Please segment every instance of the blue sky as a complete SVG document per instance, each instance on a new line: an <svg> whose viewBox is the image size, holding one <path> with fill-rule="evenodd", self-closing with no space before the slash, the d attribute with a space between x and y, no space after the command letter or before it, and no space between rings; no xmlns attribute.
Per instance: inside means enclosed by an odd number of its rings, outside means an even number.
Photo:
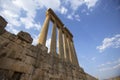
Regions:
<svg viewBox="0 0 120 80"><path fill-rule="evenodd" d="M8 22L6 29L11 32L16 34L21 30L28 32L29 32L34 39L33 44L37 44L38 35L39 35L41 28L45 18L45 13L48 8L52 8L65 25L72 33L74 37L74 43L76 50L80 66L83 67L86 72L100 79L103 79L115 76L120 75L120 0L28 0L0 0L0 15L2 15ZM50 36L52 24L50 21L50 26L48 34L47 43L48 48L50 44Z"/></svg>

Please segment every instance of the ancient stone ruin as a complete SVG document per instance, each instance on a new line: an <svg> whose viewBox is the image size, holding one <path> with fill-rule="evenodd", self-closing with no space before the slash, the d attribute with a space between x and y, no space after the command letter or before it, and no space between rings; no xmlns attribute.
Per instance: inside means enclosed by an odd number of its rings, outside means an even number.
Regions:
<svg viewBox="0 0 120 80"><path fill-rule="evenodd" d="M79 65L78 60L76 54L75 48L74 47L73 36L71 33L64 25L54 12L50 9L48 9L46 13L46 18L43 25L42 29L40 33L38 44L36 46L32 45L32 42L33 40L30 34L23 31L21 31L16 35L9 32L5 30L5 25L6 27L7 23L4 18L0 16L0 80L91 80L87 78L87 74L84 71ZM49 23L50 19L53 23L51 40L50 51L48 54L48 49L45 45L48 31ZM58 54L56 50L57 42L56 38L57 32L56 30L58 30ZM96 78L91 79L94 80L96 80Z"/></svg>

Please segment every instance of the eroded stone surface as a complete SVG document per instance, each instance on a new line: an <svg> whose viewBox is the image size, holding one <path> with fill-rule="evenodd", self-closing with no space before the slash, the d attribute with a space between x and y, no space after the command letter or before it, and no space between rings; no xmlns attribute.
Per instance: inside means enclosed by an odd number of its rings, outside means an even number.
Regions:
<svg viewBox="0 0 120 80"><path fill-rule="evenodd" d="M21 31L17 34L18 38L19 38L24 41L28 43L32 43L33 40L30 34L26 32Z"/></svg>
<svg viewBox="0 0 120 80"><path fill-rule="evenodd" d="M6 79L10 80L14 78L15 75L16 77L16 79L14 80L17 80L19 76L19 80L29 80L30 77L31 79L32 80L79 80L83 79L86 80L85 72L81 70L81 68L71 64L72 63L65 62L60 59L56 56L51 56L51 55L47 53L47 49L43 46L42 45L38 45L34 46L29 43L24 41L24 40L19 39L18 36L12 34L8 32L1 34L0 37L0 75L1 73L0 78L2 79ZM13 40L10 38L10 36L14 36L14 38L12 38L17 40ZM11 72L13 74L9 75L7 74L7 72ZM26 45L27 46L22 46L25 44L20 44L24 42Z"/></svg>

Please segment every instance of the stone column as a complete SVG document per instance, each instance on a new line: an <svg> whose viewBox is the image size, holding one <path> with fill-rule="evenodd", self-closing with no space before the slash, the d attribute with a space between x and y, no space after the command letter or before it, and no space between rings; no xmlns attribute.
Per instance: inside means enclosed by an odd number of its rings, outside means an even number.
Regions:
<svg viewBox="0 0 120 80"><path fill-rule="evenodd" d="M56 25L57 27L56 22L54 22L52 30L52 34L50 47L50 54L54 55L55 57L56 55Z"/></svg>
<svg viewBox="0 0 120 80"><path fill-rule="evenodd" d="M63 49L64 51L63 46L63 38L62 34L63 34L61 29L59 27L58 32L58 48L59 46L58 53L60 58L63 59L64 59L64 52Z"/></svg>
<svg viewBox="0 0 120 80"><path fill-rule="evenodd" d="M72 47L72 40L69 41L71 53L72 58L71 56L72 60L72 62L75 66L76 61L73 48Z"/></svg>
<svg viewBox="0 0 120 80"><path fill-rule="evenodd" d="M70 40L67 36L67 39L68 49L68 53L66 53L70 56L68 56L68 60L72 63L72 56L73 58L70 45Z"/></svg>
<svg viewBox="0 0 120 80"><path fill-rule="evenodd" d="M78 67L79 65L76 53L75 48L73 42L71 42L73 53L74 51L74 57L75 55L74 59L75 57L75 63Z"/></svg>
<svg viewBox="0 0 120 80"><path fill-rule="evenodd" d="M69 54L67 53L69 53L68 50L67 37L65 32L64 35L64 39L63 37L64 42L63 47L64 45L64 57L67 62L69 61L69 57L68 59Z"/></svg>
<svg viewBox="0 0 120 80"><path fill-rule="evenodd" d="M46 42L47 35L48 31L49 22L50 18L50 14L49 16L47 13L46 18L45 20L42 28L41 31L38 41L38 44L41 44L45 46Z"/></svg>

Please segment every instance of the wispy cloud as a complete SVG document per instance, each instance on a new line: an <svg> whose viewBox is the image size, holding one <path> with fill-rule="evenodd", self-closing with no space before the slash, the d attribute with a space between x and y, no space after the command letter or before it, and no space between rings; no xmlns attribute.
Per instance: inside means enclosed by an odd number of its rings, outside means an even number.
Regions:
<svg viewBox="0 0 120 80"><path fill-rule="evenodd" d="M67 18L71 20L75 20L80 21L80 17L77 16L77 17L73 15L76 15L76 12L79 10L81 9L78 9L84 5L87 6L87 10L85 9L81 10L82 14L83 12L87 15L89 15L88 11L92 11L92 7L93 9L96 5L98 1L99 0L66 0L65 3L67 5L71 7L69 7L72 11L72 12L67 14ZM77 13L77 15L78 15L78 14Z"/></svg>
<svg viewBox="0 0 120 80"><path fill-rule="evenodd" d="M61 9L61 14L66 14L68 10L68 9L62 6Z"/></svg>
<svg viewBox="0 0 120 80"><path fill-rule="evenodd" d="M70 7L75 11L80 7L83 5L86 5L88 8L89 9L95 6L98 1L99 0L66 0L65 4L66 2L66 4L70 4Z"/></svg>
<svg viewBox="0 0 120 80"><path fill-rule="evenodd" d="M84 0L71 0L67 1L69 2L71 7L74 11L78 9L80 6L84 4Z"/></svg>
<svg viewBox="0 0 120 80"><path fill-rule="evenodd" d="M118 34L110 38L106 38L102 41L102 45L96 47L96 49L97 49L101 52L103 52L105 49L110 48L119 48L120 46L120 34Z"/></svg>
<svg viewBox="0 0 120 80"><path fill-rule="evenodd" d="M115 61L109 62L111 61L98 65L98 67L100 72L107 71L111 70L120 69L120 58Z"/></svg>
<svg viewBox="0 0 120 80"><path fill-rule="evenodd" d="M37 0L40 6L41 5L43 7L48 8L46 9L51 8L54 10L59 10L61 5L61 1L59 0L52 0L52 3L51 0Z"/></svg>
<svg viewBox="0 0 120 80"><path fill-rule="evenodd" d="M120 69L120 64L117 64L111 67L107 67L101 68L99 70L100 72L107 71L111 70Z"/></svg>
<svg viewBox="0 0 120 80"><path fill-rule="evenodd" d="M94 61L96 60L96 57L92 57L91 60Z"/></svg>
<svg viewBox="0 0 120 80"><path fill-rule="evenodd" d="M68 19L73 20L73 18L71 14L70 13L67 17Z"/></svg>
<svg viewBox="0 0 120 80"><path fill-rule="evenodd" d="M80 15L77 14L75 15L74 16L77 21L80 21Z"/></svg>
<svg viewBox="0 0 120 80"><path fill-rule="evenodd" d="M88 8L89 9L95 6L98 0L84 0L86 5Z"/></svg>
<svg viewBox="0 0 120 80"><path fill-rule="evenodd" d="M71 20L81 21L80 20L80 15L78 14L72 13L68 15L67 14L67 18Z"/></svg>

